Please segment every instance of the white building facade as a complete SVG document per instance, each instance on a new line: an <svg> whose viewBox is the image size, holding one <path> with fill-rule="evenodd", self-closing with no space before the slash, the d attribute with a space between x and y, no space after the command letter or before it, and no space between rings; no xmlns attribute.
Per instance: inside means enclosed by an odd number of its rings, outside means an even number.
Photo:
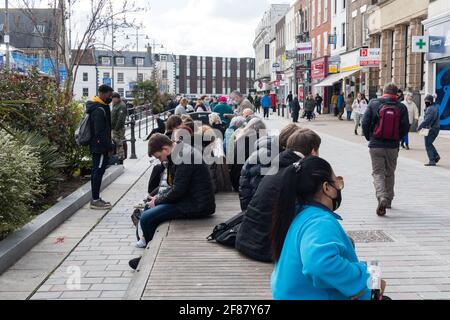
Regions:
<svg viewBox="0 0 450 320"><path fill-rule="evenodd" d="M114 53L114 60L110 51L95 50L95 54L97 65L98 80L98 85L107 84L112 86L114 90L120 94L124 99L133 99L133 95L132 91L135 83L154 79L153 69L153 63L149 52L134 52L126 51ZM113 65L113 59L114 61L114 68Z"/></svg>
<svg viewBox="0 0 450 320"><path fill-rule="evenodd" d="M172 54L154 54L153 56L154 66L155 78L159 86L161 93L166 93L172 95L176 95L176 57Z"/></svg>
<svg viewBox="0 0 450 320"><path fill-rule="evenodd" d="M290 8L289 4L272 4L264 14L256 30L254 43L253 44L256 59L255 64L256 79L255 88L259 90L262 86L266 88L271 79L272 69L270 53L271 53L270 46L272 38L273 40L276 36L276 24L286 13Z"/></svg>
<svg viewBox="0 0 450 320"><path fill-rule="evenodd" d="M331 0L331 34L335 36L335 44L331 44L331 56L330 61L339 60L339 55L346 52L347 46L347 33L347 13L346 4L347 0Z"/></svg>

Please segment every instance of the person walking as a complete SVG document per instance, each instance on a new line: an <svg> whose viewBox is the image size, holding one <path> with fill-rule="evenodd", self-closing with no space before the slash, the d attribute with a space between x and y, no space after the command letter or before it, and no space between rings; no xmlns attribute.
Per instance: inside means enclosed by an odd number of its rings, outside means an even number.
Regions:
<svg viewBox="0 0 450 320"><path fill-rule="evenodd" d="M352 106L353 106L354 99L352 95L353 94L349 94L346 99L345 102L345 107L347 114L347 120L350 121L351 121L352 112L353 112Z"/></svg>
<svg viewBox="0 0 450 320"><path fill-rule="evenodd" d="M358 93L357 97L354 101L352 107L354 115L355 127L355 135L358 135L358 129L361 125L362 120L367 109L367 103L362 94Z"/></svg>
<svg viewBox="0 0 450 320"><path fill-rule="evenodd" d="M339 120L343 120L342 117L344 113L345 103L345 99L343 93L340 93L338 97L337 98L337 104L338 116Z"/></svg>
<svg viewBox="0 0 450 320"><path fill-rule="evenodd" d="M330 105L333 111L335 117L337 117L339 113L337 106L338 98L338 94L335 92L332 97L331 99L331 103Z"/></svg>
<svg viewBox="0 0 450 320"><path fill-rule="evenodd" d="M419 133L421 129L428 129L429 131L427 136L425 136L425 145L427 153L429 159L429 163L424 166L436 166L439 162L441 158L439 154L433 144L440 132L440 120L439 111L435 104L433 95L427 95L425 99L426 108L425 111L425 117L423 121L418 128Z"/></svg>
<svg viewBox="0 0 450 320"><path fill-rule="evenodd" d="M306 117L308 121L311 121L313 119L314 111L316 106L316 102L312 93L309 93L305 103L305 107Z"/></svg>
<svg viewBox="0 0 450 320"><path fill-rule="evenodd" d="M110 202L107 202L100 198L100 192L103 176L106 170L109 160L113 153L115 146L112 141L111 112L110 105L112 101L113 89L106 85L101 85L98 90L98 96L96 96L86 103L86 110L90 117L90 124L91 136L90 149L92 156L93 166L91 176L92 198L90 205L90 208L94 210L109 210L113 207Z"/></svg>
<svg viewBox="0 0 450 320"><path fill-rule="evenodd" d="M413 131L411 130L416 131L418 126L419 114L419 110L413 99L413 94L411 93L407 93L405 99L403 103L407 108L408 109L409 121L411 126L410 128L410 132ZM410 150L409 143L409 132L402 140L401 146L407 150Z"/></svg>
<svg viewBox="0 0 450 320"><path fill-rule="evenodd" d="M112 97L112 134L114 143L116 147L116 151L118 159L118 163L122 164L126 157L125 152L124 146L125 136L125 125L127 113L127 108L125 104L121 99L120 93L114 93Z"/></svg>
<svg viewBox="0 0 450 320"><path fill-rule="evenodd" d="M266 92L264 96L261 101L261 105L264 111L264 119L269 119L271 105L272 105L271 99L269 93L270 92Z"/></svg>
<svg viewBox="0 0 450 320"><path fill-rule="evenodd" d="M247 101L248 99L253 105L254 103L254 99L251 94L250 92L247 97Z"/></svg>
<svg viewBox="0 0 450 320"><path fill-rule="evenodd" d="M317 93L315 98L316 104L316 108L317 108L316 110L319 115L322 113L322 108L323 98L319 95L321 94Z"/></svg>
<svg viewBox="0 0 450 320"><path fill-rule="evenodd" d="M298 97L297 96L294 98L292 110L292 115L293 121L294 123L298 123L299 118L300 114L301 107L300 104Z"/></svg>
<svg viewBox="0 0 450 320"><path fill-rule="evenodd" d="M255 108L258 113L261 113L261 97L258 95L255 96L254 104Z"/></svg>
<svg viewBox="0 0 450 320"><path fill-rule="evenodd" d="M293 103L294 99L292 92L293 91L290 91L286 99L286 103L288 104L289 110L292 114Z"/></svg>
<svg viewBox="0 0 450 320"><path fill-rule="evenodd" d="M395 174L400 146L400 140L408 133L410 125L406 106L397 100L397 94L398 88L395 84L391 83L385 86L384 90L384 94L381 98L371 100L364 116L362 125L364 134L366 138L369 142L370 154L372 162L374 184L378 201L377 215L382 216L386 216L386 209L390 209L394 198Z"/></svg>

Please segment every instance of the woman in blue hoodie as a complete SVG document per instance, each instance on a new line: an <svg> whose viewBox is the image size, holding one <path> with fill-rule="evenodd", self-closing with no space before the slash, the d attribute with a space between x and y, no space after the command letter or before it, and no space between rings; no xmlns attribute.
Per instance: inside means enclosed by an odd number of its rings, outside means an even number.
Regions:
<svg viewBox="0 0 450 320"><path fill-rule="evenodd" d="M342 200L341 192L344 187L343 177L336 177L329 163L318 157L309 157L288 168L284 174L283 185L274 214L273 221L272 243L274 258L276 263L271 282L274 300L370 300L372 291L368 289L368 282L369 276L367 266L359 261L351 241L338 221L343 219L334 212L339 208Z"/></svg>

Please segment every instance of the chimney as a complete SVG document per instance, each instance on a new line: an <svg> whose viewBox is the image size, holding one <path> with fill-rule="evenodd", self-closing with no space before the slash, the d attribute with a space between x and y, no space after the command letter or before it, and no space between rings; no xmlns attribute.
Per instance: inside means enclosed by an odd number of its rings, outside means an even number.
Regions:
<svg viewBox="0 0 450 320"><path fill-rule="evenodd" d="M150 57L152 57L152 47L149 45L147 45L147 51Z"/></svg>

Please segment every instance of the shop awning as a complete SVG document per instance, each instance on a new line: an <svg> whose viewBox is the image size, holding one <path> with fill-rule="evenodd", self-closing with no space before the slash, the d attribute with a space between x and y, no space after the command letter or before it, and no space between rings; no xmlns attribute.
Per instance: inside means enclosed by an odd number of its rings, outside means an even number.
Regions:
<svg viewBox="0 0 450 320"><path fill-rule="evenodd" d="M333 86L333 84L360 71L361 70L350 70L352 71L348 71L330 75L321 82L313 86L316 87L322 87Z"/></svg>

